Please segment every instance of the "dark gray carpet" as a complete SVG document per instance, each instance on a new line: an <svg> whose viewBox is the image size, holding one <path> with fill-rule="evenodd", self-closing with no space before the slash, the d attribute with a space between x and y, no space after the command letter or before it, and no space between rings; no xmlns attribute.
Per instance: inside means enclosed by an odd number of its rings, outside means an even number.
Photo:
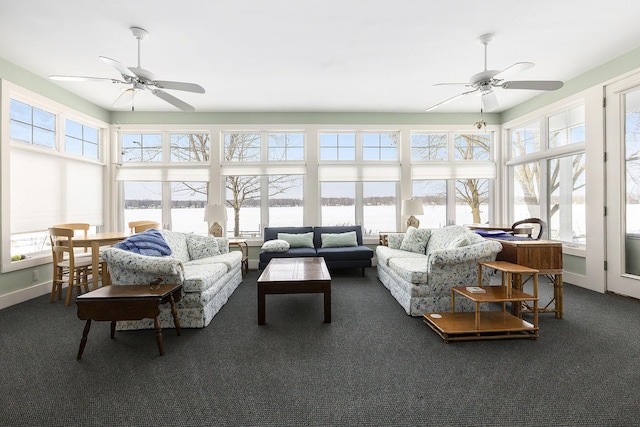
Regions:
<svg viewBox="0 0 640 427"><path fill-rule="evenodd" d="M252 271L207 328L186 330L178 337L173 329L164 331L166 356L159 357L153 331L120 332L110 341L108 323L94 321L82 362L75 359L84 323L76 318L75 308L49 303L47 295L0 311L0 349L2 356L0 424L40 426L209 426L240 425L265 426L311 425L370 426L542 426L640 426L640 304L633 300L597 293L565 285L565 318L557 321L552 314L540 314L540 339L444 343L421 319L409 317L378 280L372 268L363 279L357 271L334 272L332 324L323 324L322 295L314 294L267 296L267 325L257 326L256 280L259 272ZM552 286L542 286L542 293L550 295Z"/></svg>

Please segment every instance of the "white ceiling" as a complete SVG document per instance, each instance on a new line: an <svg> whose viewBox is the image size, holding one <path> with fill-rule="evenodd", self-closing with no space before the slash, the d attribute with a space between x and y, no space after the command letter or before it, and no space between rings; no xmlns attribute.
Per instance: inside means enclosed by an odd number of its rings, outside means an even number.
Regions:
<svg viewBox="0 0 640 427"><path fill-rule="evenodd" d="M640 3L636 0L518 0L227 0L2 0L0 7L0 57L44 78L53 74L118 78L120 74L97 58L104 55L132 67L137 66L137 42L128 28L139 25L151 34L142 44L141 66L155 73L157 79L198 83L205 88L206 94L167 91L204 112L419 112L464 90L459 87L432 86L439 82L465 82L484 67L483 48L477 38L484 33L495 33L495 40L489 45L488 68L500 70L520 61L534 62L537 66L510 78L517 80L569 80L640 45ZM113 107L113 103L122 91L119 86L106 83L55 82L60 86L110 111L127 111L131 106ZM135 98L136 111L179 111L146 91ZM541 92L497 89L501 112ZM441 107L435 112L468 112L480 109L480 98L472 94Z"/></svg>

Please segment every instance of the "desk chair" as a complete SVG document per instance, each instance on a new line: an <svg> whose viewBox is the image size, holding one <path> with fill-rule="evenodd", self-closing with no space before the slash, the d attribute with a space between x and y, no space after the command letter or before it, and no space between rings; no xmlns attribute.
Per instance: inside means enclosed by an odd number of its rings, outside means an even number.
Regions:
<svg viewBox="0 0 640 427"><path fill-rule="evenodd" d="M159 223L147 220L142 220L144 221L132 221L128 223L130 229L130 233L132 234L137 233L153 228L160 228L160 224Z"/></svg>
<svg viewBox="0 0 640 427"><path fill-rule="evenodd" d="M84 288L85 292L89 292L89 276L91 272L91 258L86 256L76 257L73 242L75 231L70 228L63 228L53 227L48 230L52 250L53 266L53 273L52 288L50 300L51 303L62 298L62 286L67 282L68 288L65 303L66 306L70 306L73 288Z"/></svg>
<svg viewBox="0 0 640 427"><path fill-rule="evenodd" d="M537 235L533 238L533 232L536 227L533 227L529 233L527 233L527 237L531 238L534 240L540 240L544 234L546 230L546 225L544 221L538 218L529 218L514 222L512 226L512 232L514 236L520 233L516 230L518 226L526 224L531 225L538 225L538 231Z"/></svg>

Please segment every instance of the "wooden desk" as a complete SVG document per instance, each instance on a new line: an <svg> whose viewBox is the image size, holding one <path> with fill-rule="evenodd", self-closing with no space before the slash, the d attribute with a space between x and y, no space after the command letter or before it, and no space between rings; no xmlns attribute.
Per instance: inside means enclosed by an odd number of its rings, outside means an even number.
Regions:
<svg viewBox="0 0 640 427"><path fill-rule="evenodd" d="M562 243L556 241L544 240L504 240L498 238L493 239L500 242L503 247L502 251L497 254L496 261L505 261L539 270L539 273L545 275L553 282L554 288L554 298L537 311L541 312L551 312L555 313L555 317L559 319L563 318L563 292L562 275L563 271L562 250ZM555 303L553 307L551 303Z"/></svg>
<svg viewBox="0 0 640 427"><path fill-rule="evenodd" d="M111 321L111 338L115 338L115 328L117 320L138 320L146 318L153 318L160 355L164 355L163 339L160 324L158 317L160 304L170 303L177 335L181 335L180 324L175 305L181 298L182 284L158 284L156 285L118 285L108 286L79 296L76 300L78 309L77 313L78 317L86 322L77 357L80 361L85 347L92 320L99 321Z"/></svg>
<svg viewBox="0 0 640 427"><path fill-rule="evenodd" d="M99 271L100 257L99 249L103 246L110 246L126 239L127 235L123 232L108 232L104 233L98 233L84 237L74 237L73 241L74 247L78 247L91 248L92 268L93 272ZM99 279L98 274L93 273L92 276L92 290L98 289L98 285Z"/></svg>

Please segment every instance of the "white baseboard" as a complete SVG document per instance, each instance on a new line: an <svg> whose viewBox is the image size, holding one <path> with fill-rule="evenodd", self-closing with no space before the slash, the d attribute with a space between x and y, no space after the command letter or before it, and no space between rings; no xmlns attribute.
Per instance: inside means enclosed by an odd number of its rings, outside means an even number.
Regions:
<svg viewBox="0 0 640 427"><path fill-rule="evenodd" d="M44 282L46 283L37 284L28 288L23 289L4 295L0 296L0 310L29 300L50 293L51 291L51 282Z"/></svg>

